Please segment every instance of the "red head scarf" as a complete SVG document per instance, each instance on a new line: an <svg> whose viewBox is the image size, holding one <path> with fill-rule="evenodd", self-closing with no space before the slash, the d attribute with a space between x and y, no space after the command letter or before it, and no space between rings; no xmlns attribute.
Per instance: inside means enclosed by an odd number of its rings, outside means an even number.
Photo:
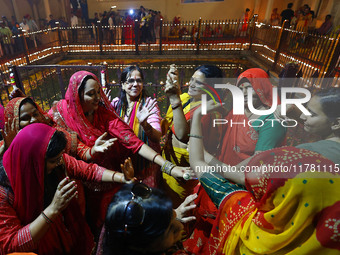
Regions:
<svg viewBox="0 0 340 255"><path fill-rule="evenodd" d="M18 119L19 121L20 114L20 108L23 101L30 97L18 97L9 101L5 108L4 115L5 122L10 122L14 120L14 119ZM45 124L51 124L51 126L53 122L51 118L42 110L40 106L38 106L32 99L29 101L27 102L33 103L33 106L36 107L39 112L46 120ZM20 130L19 122L18 120L17 125L17 130Z"/></svg>
<svg viewBox="0 0 340 255"><path fill-rule="evenodd" d="M270 81L269 78L268 74L263 70L259 68L252 68L247 70L240 74L237 80L237 86L240 86L244 81L244 79L247 79L252 86L259 98L263 104L269 107L271 107L273 100L273 86Z"/></svg>
<svg viewBox="0 0 340 255"><path fill-rule="evenodd" d="M105 126L108 120L113 119L112 115L116 114L112 108L108 99L102 89L100 90L101 98L99 105L99 109L94 113L94 124L92 125L85 117L81 104L79 94L79 89L85 77L90 76L100 84L98 78L92 73L85 71L80 71L75 73L71 76L68 88L64 100L59 101L56 107L57 111L48 112L55 115L53 117L57 124L65 128L76 132L84 143L89 146L93 146L96 139L106 131ZM59 111L59 114L55 113Z"/></svg>

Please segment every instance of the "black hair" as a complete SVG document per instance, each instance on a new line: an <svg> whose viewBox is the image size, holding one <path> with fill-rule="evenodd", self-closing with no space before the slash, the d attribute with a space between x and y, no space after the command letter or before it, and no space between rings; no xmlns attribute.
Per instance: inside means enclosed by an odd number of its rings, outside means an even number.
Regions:
<svg viewBox="0 0 340 255"><path fill-rule="evenodd" d="M248 8L246 8L246 12L250 11L250 9Z"/></svg>
<svg viewBox="0 0 340 255"><path fill-rule="evenodd" d="M319 96L320 102L322 109L325 114L331 121L336 119L336 118L340 117L340 88L330 88L319 91L315 95L315 96Z"/></svg>
<svg viewBox="0 0 340 255"><path fill-rule="evenodd" d="M292 8L293 7L293 3L288 3L287 8Z"/></svg>
<svg viewBox="0 0 340 255"><path fill-rule="evenodd" d="M36 108L37 108L37 106L35 102L30 98L29 97L25 98L25 99L21 101L19 108L19 112L20 110L20 109L24 104L29 103ZM20 112L19 113L20 115Z"/></svg>
<svg viewBox="0 0 340 255"><path fill-rule="evenodd" d="M78 92L79 96L80 96L80 100L82 100L82 98L80 95L84 92L86 82L91 79L95 80L95 78L94 77L90 75L86 75L83 79L79 87Z"/></svg>
<svg viewBox="0 0 340 255"><path fill-rule="evenodd" d="M44 208L46 208L52 201L60 179L62 176L63 170L62 172L63 166L59 166L56 168L62 171L55 170L50 173L49 174L45 173L44 180ZM53 158L55 157L65 149L67 141L64 133L60 131L55 131L51 138L49 143L48 146L45 157L45 160L49 158Z"/></svg>
<svg viewBox="0 0 340 255"><path fill-rule="evenodd" d="M65 149L67 142L65 135L62 131L58 131L58 129L52 136L48 145L48 147L46 153L46 158L52 158L57 156L61 152Z"/></svg>
<svg viewBox="0 0 340 255"><path fill-rule="evenodd" d="M201 65L194 70L202 72L205 76L205 78L223 78L223 74L222 70L218 67L214 65Z"/></svg>
<svg viewBox="0 0 340 255"><path fill-rule="evenodd" d="M135 251L141 251L141 252L151 245L157 238L163 235L170 224L173 212L171 200L160 190L156 189L152 189L150 197L143 199L137 202L145 209L145 214L143 223L139 227L129 228L125 231L124 221L126 204L127 205L132 198L131 190L134 184L126 184L120 191L115 194L112 201L108 207L105 223L105 231L103 245L103 255L114 254L120 255L127 254L139 254Z"/></svg>
<svg viewBox="0 0 340 255"><path fill-rule="evenodd" d="M223 72L220 68L215 65L211 65L207 64L208 65L202 65L196 68L194 72L199 71L203 73L206 79L206 83L212 87L214 87L215 84L220 83L221 83L219 79L223 78L224 77ZM225 90L221 89L215 89L221 98L223 98L225 93Z"/></svg>
<svg viewBox="0 0 340 255"><path fill-rule="evenodd" d="M142 81L144 81L144 76L142 71L138 65L132 65L127 67L121 72L120 82L121 86L127 81L130 75L133 71L137 71L140 73ZM128 104L126 96L126 91L121 87L120 91L120 95L119 97L120 99L116 109L115 110L119 115L121 110L126 111ZM143 106L145 102L145 98L148 96L146 92L144 85L141 93L142 93L141 97L142 97L141 103Z"/></svg>
<svg viewBox="0 0 340 255"><path fill-rule="evenodd" d="M329 14L325 16L327 17L325 18L329 18L329 19L333 16Z"/></svg>

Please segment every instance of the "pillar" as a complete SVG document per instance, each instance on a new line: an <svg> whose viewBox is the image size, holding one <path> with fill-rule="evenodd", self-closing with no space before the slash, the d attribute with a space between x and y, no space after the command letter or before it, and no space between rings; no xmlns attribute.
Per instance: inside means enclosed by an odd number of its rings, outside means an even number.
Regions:
<svg viewBox="0 0 340 255"><path fill-rule="evenodd" d="M270 22L271 12L272 14L274 0L268 0L267 7L264 20L268 23Z"/></svg>
<svg viewBox="0 0 340 255"><path fill-rule="evenodd" d="M46 16L46 19L49 20L49 15L52 14L51 11L50 7L49 0L44 0L44 4Z"/></svg>

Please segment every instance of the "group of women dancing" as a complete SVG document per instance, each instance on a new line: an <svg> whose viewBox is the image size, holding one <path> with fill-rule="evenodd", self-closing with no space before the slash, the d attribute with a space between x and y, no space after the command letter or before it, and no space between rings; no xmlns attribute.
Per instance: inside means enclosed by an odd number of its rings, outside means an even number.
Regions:
<svg viewBox="0 0 340 255"><path fill-rule="evenodd" d="M129 66L122 71L120 82L122 91L111 102L105 94L97 77L88 71L75 72L71 77L65 97L45 113L30 97L16 97L7 104L4 111L4 127L0 150L2 157L0 168L0 254L19 252L32 252L39 254L209 254L340 254L340 191L339 187L340 141L340 90L335 88L318 91L306 105L311 115L301 114L299 121L303 123L305 133L320 136L319 141L291 147L285 146L287 129L278 122L264 120L277 118L278 114L254 115L245 103L245 115L234 115L227 91L212 88L224 76L221 69L213 65L201 65L192 75L187 93L181 93L177 67L171 64L164 90L171 104L163 120L156 99L147 95L143 82L143 71L137 66ZM252 99L254 109L261 110L270 109L273 101L273 87L266 72L257 67L245 71L239 76L235 85L244 91L251 87ZM299 171L276 172L242 171L242 167L249 166L260 168L267 165L294 167ZM201 95L213 90L225 104L209 101L206 106L207 114L202 116ZM240 123L249 121L254 125L213 125L214 119L222 119ZM237 170L224 172L208 171L219 168ZM160 147L161 136L165 136L165 146Z"/></svg>

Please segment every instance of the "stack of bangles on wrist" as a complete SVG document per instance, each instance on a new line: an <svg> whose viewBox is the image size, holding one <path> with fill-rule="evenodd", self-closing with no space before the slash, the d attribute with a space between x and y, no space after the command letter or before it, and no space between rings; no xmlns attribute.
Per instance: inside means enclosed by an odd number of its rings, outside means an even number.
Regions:
<svg viewBox="0 0 340 255"><path fill-rule="evenodd" d="M193 134L188 134L188 137L199 138L199 139L203 139L203 136L201 136Z"/></svg>
<svg viewBox="0 0 340 255"><path fill-rule="evenodd" d="M169 161L166 160L164 164L162 165L161 170L163 172L169 175L171 175L171 172L174 167L176 167L176 165L175 165Z"/></svg>

